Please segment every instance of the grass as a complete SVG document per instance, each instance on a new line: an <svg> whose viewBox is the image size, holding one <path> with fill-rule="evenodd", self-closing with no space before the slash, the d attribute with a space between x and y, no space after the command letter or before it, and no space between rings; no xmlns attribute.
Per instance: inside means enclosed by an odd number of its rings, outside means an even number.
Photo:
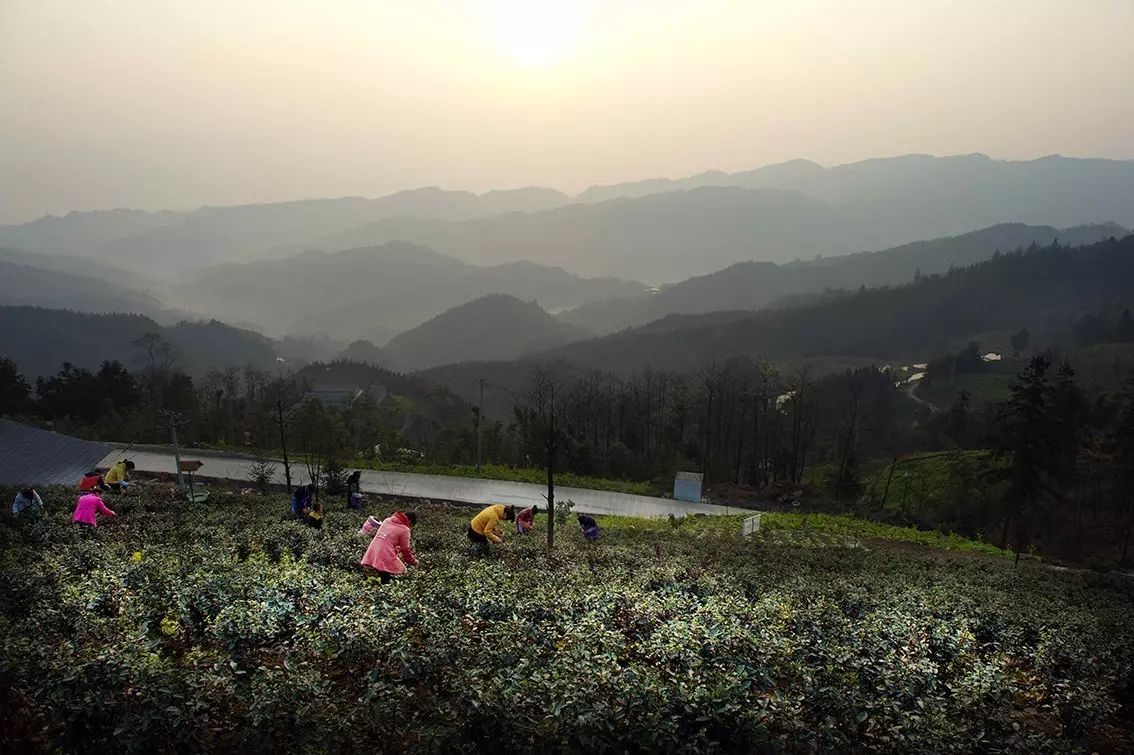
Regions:
<svg viewBox="0 0 1134 755"><path fill-rule="evenodd" d="M984 542L963 537L959 535L923 530L876 522L846 515L779 513L768 513L762 517L762 526L772 530L807 531L841 535L868 540L882 540L897 543L908 543L942 550L975 553L994 556L1011 556L1009 552Z"/></svg>
<svg viewBox="0 0 1134 755"><path fill-rule="evenodd" d="M952 379L945 377L935 379L930 383L919 385L916 392L919 397L934 404L942 411L946 411L963 390L969 394L971 404L978 407L996 403L1007 398L1009 394L1009 387L1015 380L1015 372L986 372L980 373L959 375Z"/></svg>
<svg viewBox="0 0 1134 755"><path fill-rule="evenodd" d="M871 541L885 541L900 544L911 544L939 550L980 554L1000 557L1013 555L990 544L956 535L876 522L848 515L765 512L761 518L761 527L764 534L782 531L798 534L836 535L852 539ZM596 517L603 527L617 530L639 530L661 532L687 533L694 536L703 533L740 533L746 515L704 516L664 519L641 519L632 517L612 516Z"/></svg>
<svg viewBox="0 0 1134 755"><path fill-rule="evenodd" d="M351 467L385 471L511 481L546 485L546 473L543 469L517 468L502 465L484 464L479 471L474 465L418 465L357 460L352 460ZM659 481L632 481L593 477L564 472L554 474L556 486L568 487L660 497L672 491Z"/></svg>
<svg viewBox="0 0 1134 755"><path fill-rule="evenodd" d="M904 502L912 501L918 506L940 507L949 503L953 479L959 470L975 474L980 470L998 462L991 450L950 450L906 455L898 459L887 493L884 510L896 511L902 508ZM872 475L864 475L863 488L880 501L890 473L891 464L883 463Z"/></svg>

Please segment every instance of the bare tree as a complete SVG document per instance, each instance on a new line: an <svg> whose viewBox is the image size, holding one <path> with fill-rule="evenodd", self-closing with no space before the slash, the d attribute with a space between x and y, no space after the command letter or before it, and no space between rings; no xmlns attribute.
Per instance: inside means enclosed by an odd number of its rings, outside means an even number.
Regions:
<svg viewBox="0 0 1134 755"><path fill-rule="evenodd" d="M295 375L281 377L274 382L271 389L275 423L278 431L285 477L285 484L290 492L292 486L291 468L287 442L287 432L295 414L301 405L301 401L304 391L302 385Z"/></svg>
<svg viewBox="0 0 1134 755"><path fill-rule="evenodd" d="M714 404L721 376L721 369L714 360L711 364L701 369L697 376L703 391L705 403L705 419L703 457L703 482L708 483L712 475L711 470L712 464L713 416Z"/></svg>

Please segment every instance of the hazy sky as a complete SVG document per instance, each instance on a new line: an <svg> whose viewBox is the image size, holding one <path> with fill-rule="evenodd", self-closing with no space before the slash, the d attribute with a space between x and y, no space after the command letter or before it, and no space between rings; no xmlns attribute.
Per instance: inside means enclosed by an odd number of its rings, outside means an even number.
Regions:
<svg viewBox="0 0 1134 755"><path fill-rule="evenodd" d="M574 192L590 184L717 169L738 170L801 156L826 164L913 152L944 154L978 152L1019 160L1049 154L1134 158L1134 0L484 0L0 0L0 222L18 222L49 212L122 206L152 209L346 195L375 196L424 184L479 190L537 184Z"/></svg>

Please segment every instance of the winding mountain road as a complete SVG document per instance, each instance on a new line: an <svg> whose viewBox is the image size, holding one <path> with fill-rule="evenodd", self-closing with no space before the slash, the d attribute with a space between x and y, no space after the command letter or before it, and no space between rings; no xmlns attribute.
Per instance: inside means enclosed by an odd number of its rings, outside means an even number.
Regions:
<svg viewBox="0 0 1134 755"><path fill-rule="evenodd" d="M909 383L905 391L908 397L917 403L928 408L932 414L936 414L940 413L939 407L931 402L920 397L916 393L916 389L921 381L914 381Z"/></svg>

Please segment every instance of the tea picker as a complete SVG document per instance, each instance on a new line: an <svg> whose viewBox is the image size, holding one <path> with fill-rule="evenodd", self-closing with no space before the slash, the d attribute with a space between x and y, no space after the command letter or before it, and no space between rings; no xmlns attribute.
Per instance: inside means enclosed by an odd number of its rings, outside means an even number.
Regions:
<svg viewBox="0 0 1134 755"><path fill-rule="evenodd" d="M406 567L418 564L410 543L410 532L417 520L417 513L398 511L381 522L370 543L360 563L363 566L377 570L383 585L406 572Z"/></svg>
<svg viewBox="0 0 1134 755"><path fill-rule="evenodd" d="M592 516L585 514L578 514L577 519L584 536L587 541L593 542L599 540L599 528L595 520Z"/></svg>
<svg viewBox="0 0 1134 755"><path fill-rule="evenodd" d="M467 537L473 544L477 552L482 555L488 554L489 542L500 544L504 542L497 530L501 521L513 521L516 516L515 508L511 506L497 505L490 505L477 514L470 522L467 532Z"/></svg>

